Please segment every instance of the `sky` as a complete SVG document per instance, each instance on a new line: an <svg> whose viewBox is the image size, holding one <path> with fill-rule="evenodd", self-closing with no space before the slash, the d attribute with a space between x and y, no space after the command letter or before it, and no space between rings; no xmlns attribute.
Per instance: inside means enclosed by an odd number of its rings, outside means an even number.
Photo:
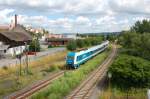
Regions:
<svg viewBox="0 0 150 99"><path fill-rule="evenodd" d="M85 33L106 32L112 32L117 31L128 30L137 20L150 19L150 0L0 0L0 24L9 24L13 18L14 14L18 14L18 23L27 26L31 26L37 28L44 28L48 30L53 33Z"/></svg>

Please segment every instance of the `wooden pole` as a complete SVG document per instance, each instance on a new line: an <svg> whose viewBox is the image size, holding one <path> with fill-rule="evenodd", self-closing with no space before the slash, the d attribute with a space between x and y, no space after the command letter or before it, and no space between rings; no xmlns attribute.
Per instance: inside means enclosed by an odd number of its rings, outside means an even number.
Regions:
<svg viewBox="0 0 150 99"><path fill-rule="evenodd" d="M22 69L21 62L21 58L19 58L20 64L20 77L22 73L21 74Z"/></svg>
<svg viewBox="0 0 150 99"><path fill-rule="evenodd" d="M26 69L27 75L29 73L28 66L28 53L27 42L25 42L26 55Z"/></svg>

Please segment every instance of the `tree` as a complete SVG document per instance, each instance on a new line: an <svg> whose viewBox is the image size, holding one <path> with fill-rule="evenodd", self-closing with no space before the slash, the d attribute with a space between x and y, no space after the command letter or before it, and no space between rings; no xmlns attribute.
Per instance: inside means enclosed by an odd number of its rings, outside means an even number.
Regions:
<svg viewBox="0 0 150 99"><path fill-rule="evenodd" d="M69 41L67 45L67 49L72 51L75 50L76 50L77 46L77 45L75 40L70 40L72 41Z"/></svg>
<svg viewBox="0 0 150 99"><path fill-rule="evenodd" d="M40 49L40 45L39 40L36 39L32 41L29 46L29 51L38 52L39 52L41 48Z"/></svg>
<svg viewBox="0 0 150 99"><path fill-rule="evenodd" d="M144 21L139 22L141 21L137 21L133 27L131 27L131 31L134 31L138 33L144 33L145 32L150 33L150 21L146 20L142 20Z"/></svg>
<svg viewBox="0 0 150 99"><path fill-rule="evenodd" d="M149 33L145 33L141 34L134 32L129 32L131 31L127 32L126 32L122 34L123 35L119 37L119 43L127 50L125 50L127 54L133 55L135 56L139 56L144 58L150 60L150 41L149 37L150 39L150 35Z"/></svg>
<svg viewBox="0 0 150 99"><path fill-rule="evenodd" d="M81 39L78 39L77 41L76 39L77 47L81 48L85 47L85 41Z"/></svg>

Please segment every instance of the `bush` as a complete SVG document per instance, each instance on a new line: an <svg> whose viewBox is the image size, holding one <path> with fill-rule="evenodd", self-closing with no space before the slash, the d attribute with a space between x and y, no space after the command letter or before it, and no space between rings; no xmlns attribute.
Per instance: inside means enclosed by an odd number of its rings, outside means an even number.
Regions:
<svg viewBox="0 0 150 99"><path fill-rule="evenodd" d="M53 66L55 65L51 66L44 70L46 72L50 72L59 70L58 66Z"/></svg>
<svg viewBox="0 0 150 99"><path fill-rule="evenodd" d="M127 55L124 55L120 54L109 69L109 72L113 73L112 74L112 81L113 85L114 85L120 88L126 89L130 89L132 87L138 88L140 87L144 88L142 87L147 87L149 86L150 88L150 62L141 58Z"/></svg>
<svg viewBox="0 0 150 99"><path fill-rule="evenodd" d="M85 43L84 40L80 39L78 40L76 40L77 46L79 48L81 48L85 47Z"/></svg>
<svg viewBox="0 0 150 99"><path fill-rule="evenodd" d="M70 40L72 41L69 41L67 45L67 49L72 51L75 50L76 50L77 46L77 45L75 40Z"/></svg>

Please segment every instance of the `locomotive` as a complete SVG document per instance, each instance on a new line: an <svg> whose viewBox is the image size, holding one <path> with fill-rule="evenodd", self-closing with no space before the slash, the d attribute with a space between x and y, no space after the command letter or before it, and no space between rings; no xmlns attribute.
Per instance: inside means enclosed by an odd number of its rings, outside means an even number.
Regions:
<svg viewBox="0 0 150 99"><path fill-rule="evenodd" d="M103 42L99 45L97 45L90 48L86 50L84 50L77 52L70 52L67 54L66 61L67 67L75 68L75 69L79 67L79 66L87 61L99 53L103 51L108 47L109 43L109 41L108 40Z"/></svg>

